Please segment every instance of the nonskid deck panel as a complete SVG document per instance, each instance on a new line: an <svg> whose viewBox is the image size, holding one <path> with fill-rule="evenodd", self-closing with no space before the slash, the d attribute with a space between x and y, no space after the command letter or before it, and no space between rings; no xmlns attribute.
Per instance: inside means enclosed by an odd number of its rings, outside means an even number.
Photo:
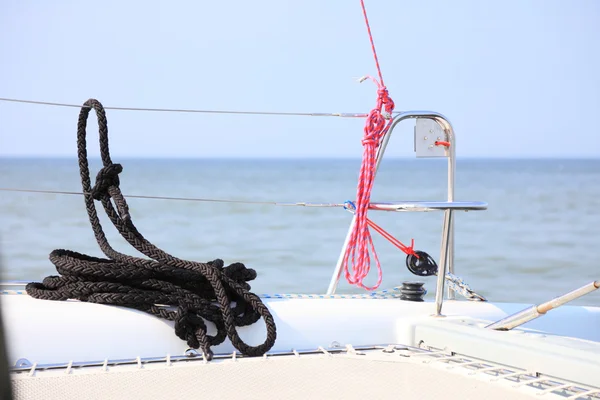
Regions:
<svg viewBox="0 0 600 400"><path fill-rule="evenodd" d="M110 376L117 372L122 374L129 372L132 380L137 375L140 381L146 380L140 373L144 371L155 371L167 373L172 377L177 376L178 367L197 367L194 371L197 381L206 386L205 377L215 368L222 375L235 370L247 376L250 370L263 370L265 379L274 378L273 361L284 360L287 377L294 369L303 369L306 364L328 373L325 384L330 386L335 380L334 371L351 375L358 369L364 374L364 386L386 387L386 397L404 394L407 390L413 395L426 395L432 391L446 390L444 383L436 379L436 374L447 377L452 381L452 391L460 398L470 398L474 395L485 395L488 400L508 396L513 399L527 398L534 395L545 395L544 398L600 399L600 387L593 387L538 374L524 370L442 350L424 349L398 344L385 345L320 347L315 349L271 352L262 357L248 358L237 353L217 354L209 364L200 353L192 351L182 356L170 356L87 362L71 362L62 364L28 365L26 360L20 360L21 365L12 369L13 384L16 392L31 396L33 390L47 390L45 380L52 379L51 387L63 386L62 395L68 397L69 390L64 391L65 387L81 384L82 379L95 381L96 385L110 385L112 381ZM388 372L390 376L400 368L405 377L396 376L406 384L394 387L385 376L372 376L364 370L366 366ZM295 395L300 397L325 395L326 388L306 387L304 391ZM254 398L263 392L264 388L257 392L247 391L240 385L238 394ZM181 388L169 386L169 382L164 382L162 390L170 391L171 396L176 395ZM279 387L280 395L288 390L281 381L273 381L266 386ZM421 386L424 382L417 381L419 375L433 380L426 386ZM299 373L295 378L301 380L306 379L306 374ZM358 393L349 393L345 398L357 398ZM421 373L415 377L415 367ZM406 383L406 378L411 378L414 382ZM47 391L45 398L53 398ZM123 391L123 397L131 395ZM237 376L236 381L245 378ZM445 398L455 398L446 394ZM37 379L32 383L29 378ZM261 363L258 369L256 363Z"/></svg>

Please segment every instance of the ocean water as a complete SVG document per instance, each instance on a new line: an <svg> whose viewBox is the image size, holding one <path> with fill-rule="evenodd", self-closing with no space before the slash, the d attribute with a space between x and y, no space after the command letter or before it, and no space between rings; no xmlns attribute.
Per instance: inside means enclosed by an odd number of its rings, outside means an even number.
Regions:
<svg viewBox="0 0 600 400"><path fill-rule="evenodd" d="M600 160L527 160L459 159L456 172L456 200L487 201L489 210L455 214L455 271L475 290L493 301L534 303L544 301L600 278ZM326 290L351 219L351 214L340 208L314 208L128 198L133 221L146 238L164 250L181 258L203 261L221 258L227 263L239 261L256 270L259 276L251 284L255 293L318 293ZM292 202L324 202L341 203L348 199L354 199L360 160L295 159L291 160L158 160L122 159L121 187L124 194ZM64 248L102 257L93 235L81 196L6 192L0 193L0 247L3 280L37 280L56 272L47 257L53 249ZM375 183L372 201L415 200L446 200L446 160L414 159L388 159L383 162ZM68 191L81 191L77 162L73 159L5 159L0 159L0 187ZM417 249L428 252L438 261L443 213L400 213L371 211L369 217L405 244L414 238ZM404 254L373 231L374 242L383 268L383 288L399 285L402 281L415 279L406 268ZM121 238L98 207L107 236L117 250L133 255L140 255ZM575 303L600 306L600 293L592 293ZM348 285L342 277L338 292L359 292L363 290ZM434 277L423 278L432 298L435 286ZM95 159L91 168L94 177L100 163ZM367 283L376 282L374 265Z"/></svg>

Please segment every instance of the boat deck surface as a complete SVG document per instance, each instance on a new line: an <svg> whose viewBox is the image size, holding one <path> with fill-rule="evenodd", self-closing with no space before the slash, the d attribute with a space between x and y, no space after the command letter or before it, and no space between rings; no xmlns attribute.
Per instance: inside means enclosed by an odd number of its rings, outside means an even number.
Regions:
<svg viewBox="0 0 600 400"><path fill-rule="evenodd" d="M586 393L592 389L573 384L570 388L564 386L570 384L548 377L542 378L501 366L466 358L394 345L365 350L349 348L335 352L322 349L309 353L301 353L252 358L241 358L232 354L220 357L208 363L199 356L185 360L165 358L161 361L145 362L141 360L84 367L66 367L38 370L34 367L12 376L15 399L43 398L48 399L109 399L222 398L262 399L267 398L303 399L307 398L326 399L402 398L411 399L432 398L455 399L532 399L544 393L544 399L593 399L600 394Z"/></svg>

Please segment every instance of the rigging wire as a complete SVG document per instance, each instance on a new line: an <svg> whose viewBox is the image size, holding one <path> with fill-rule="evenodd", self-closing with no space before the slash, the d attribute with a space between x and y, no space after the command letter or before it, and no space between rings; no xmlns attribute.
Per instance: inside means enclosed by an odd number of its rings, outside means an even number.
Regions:
<svg viewBox="0 0 600 400"><path fill-rule="evenodd" d="M224 110L183 109L169 108L153 108L131 107L108 107L103 107L108 110L125 111L160 112L183 113L221 114L253 115L274 116L299 116L322 117L360 118L366 118L370 114L364 113L332 113L310 112L282 112L260 111L246 111ZM78 108L87 107L77 104L42 101L0 97L0 101L7 102L63 107Z"/></svg>
<svg viewBox="0 0 600 400"><path fill-rule="evenodd" d="M189 197L154 196L146 195L123 195L129 198L165 200L186 201L205 202L224 203L247 204L263 205L286 206L317 207L344 207L344 203L300 202L288 202L266 201L246 200L224 199L199 198ZM10 188L0 188L0 191L9 192L34 193L43 194L76 195L84 195L86 193L69 191L48 190L32 189Z"/></svg>

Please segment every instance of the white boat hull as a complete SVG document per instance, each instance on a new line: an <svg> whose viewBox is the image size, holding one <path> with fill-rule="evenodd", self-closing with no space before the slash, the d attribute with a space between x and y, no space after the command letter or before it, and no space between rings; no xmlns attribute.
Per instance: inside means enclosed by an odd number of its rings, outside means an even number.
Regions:
<svg viewBox="0 0 600 400"><path fill-rule="evenodd" d="M369 387L368 376L382 374L378 385L398 373L404 383L391 388L384 385L381 393L413 396L420 391L432 396L441 393L439 387L428 388L419 376L426 375L440 384L446 379L452 379L456 388L460 379L439 371L433 372L422 365L422 360L414 354L420 347L432 350L430 358L441 352L449 360L459 355L488 366L502 366L529 376L546 376L554 382L571 382L584 390L600 387L600 308L565 306L509 332L486 329L487 324L527 307L523 304L453 301L445 302L445 317L433 317L434 303L404 301L397 299L263 299L277 321L277 342L266 358L277 359L277 363L264 363L257 369L256 359L240 358L229 341L213 348L215 354L225 354L206 364L202 361L193 363L180 362L188 349L186 343L174 334L173 323L133 309L72 301L55 301L37 300L25 295L4 295L1 299L11 364L21 361L20 373L13 376L14 389L28 395L49 385L44 379L66 379L63 394L68 392L69 382L81 388L84 381L103 382L110 391L119 379L130 380L137 391L189 378L192 373L204 382L226 381L239 375L241 369L247 382L260 382L262 376L277 383L277 390L272 394L284 397L294 387L281 383L293 377L279 368L290 368L298 373L293 381L311 385L326 398L336 398L314 380L321 377L330 383L338 379L337 368L353 382L343 381L344 399L358 394L352 387L359 382L359 371L370 371L361 385ZM505 388L499 386L489 395L487 386L476 382L483 377L489 381L490 375L481 373L463 388L467 391L480 387L472 394L477 398L506 398ZM260 321L251 326L239 328L241 337L249 344L260 344L265 338L265 326ZM400 358L386 359L382 351L388 344L405 345L417 365ZM365 359L345 350L348 344L351 349L383 344L377 352L372 348ZM124 372L119 378L95 376L107 370ZM254 398L252 393L270 393L264 385L246 393L248 398ZM211 393L230 393L216 383ZM512 393L510 399L529 394L526 390ZM125 384L120 393L124 399L129 392ZM105 392L97 391L84 398L94 398ZM369 360L368 366L357 366L359 360ZM230 359L238 360L237 367L226 363ZM334 355L327 353L336 348L343 349ZM209 333L214 333L214 327L209 326ZM179 390L176 384L170 390ZM182 365L171 369L172 364Z"/></svg>
<svg viewBox="0 0 600 400"><path fill-rule="evenodd" d="M26 295L4 295L1 300L9 344L9 353L13 360L24 358L40 363L66 362L70 360L96 360L154 356L168 354L183 354L187 348L186 343L175 335L173 323L133 309L74 301L51 301L34 299ZM291 349L311 349L320 346L329 347L332 343L357 345L391 343L415 344L415 326L425 323L443 322L455 318L492 322L529 306L525 304L453 301L445 302L445 318L433 317L434 305L428 302L409 302L395 299L263 299L276 320L278 336L273 351L287 351ZM527 323L523 328L549 334L600 342L600 308L564 306L539 319ZM265 338L264 324L260 321L250 326L238 328L242 338L250 344L259 345ZM232 353L234 349L229 340L214 348L215 353ZM208 322L209 334L215 334L214 327ZM489 332L502 337L512 333Z"/></svg>

